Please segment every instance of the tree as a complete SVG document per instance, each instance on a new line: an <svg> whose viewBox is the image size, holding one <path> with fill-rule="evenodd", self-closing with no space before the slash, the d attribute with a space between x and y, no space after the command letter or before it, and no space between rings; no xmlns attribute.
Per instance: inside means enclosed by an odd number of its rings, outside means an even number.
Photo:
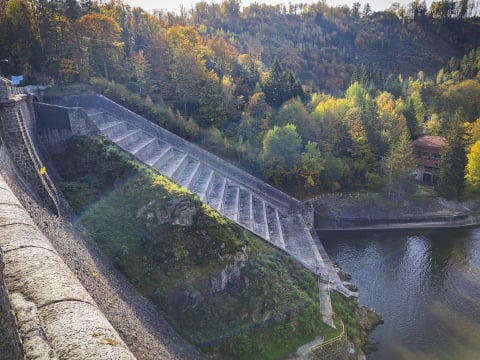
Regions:
<svg viewBox="0 0 480 360"><path fill-rule="evenodd" d="M320 175L324 168L324 162L321 156L320 150L318 148L318 143L309 141L306 145L304 152L301 153L299 162L298 167L298 174L303 178L304 182L304 188L319 188L320 184Z"/></svg>
<svg viewBox="0 0 480 360"><path fill-rule="evenodd" d="M108 16L95 13L82 16L74 23L71 30L73 37L77 43L75 60L82 75L87 78L95 74L102 74L105 78L109 79L109 68L108 64L117 65L121 57L123 44L120 40L121 29L117 22Z"/></svg>
<svg viewBox="0 0 480 360"><path fill-rule="evenodd" d="M278 107L288 100L297 96L301 98L305 96L299 80L295 76L292 72L287 72L278 60L277 58L274 62L263 86L264 91L267 103L274 107Z"/></svg>
<svg viewBox="0 0 480 360"><path fill-rule="evenodd" d="M467 183L467 187L472 191L476 191L480 190L480 140L475 142L467 156L468 162L467 160L466 173L465 178Z"/></svg>
<svg viewBox="0 0 480 360"><path fill-rule="evenodd" d="M379 123L381 136L383 144L388 146L397 140L403 132L407 130L406 119L399 111L398 107L392 94L383 91L376 99L377 109L377 116Z"/></svg>
<svg viewBox="0 0 480 360"><path fill-rule="evenodd" d="M461 120L461 114L457 111L445 135L447 144L443 147L439 164L440 170L437 186L437 190L440 195L448 199L457 199L463 195L465 182L465 171L467 163L466 148L468 141L466 128Z"/></svg>
<svg viewBox="0 0 480 360"><path fill-rule="evenodd" d="M367 17L371 15L372 13L371 7L369 3L367 1L364 6L362 15L365 17Z"/></svg>
<svg viewBox="0 0 480 360"><path fill-rule="evenodd" d="M142 49L135 54L133 54L129 60L129 64L131 68L130 78L131 82L130 86L133 90L141 95L150 93L154 88L152 83L150 80L151 67L145 56L145 55Z"/></svg>
<svg viewBox="0 0 480 360"><path fill-rule="evenodd" d="M264 171L266 178L273 181L276 186L288 185L293 179L296 174L296 166L300 156L300 152L302 145L302 139L298 134L295 125L290 124L280 127L276 126L272 129L268 130L264 137L263 144L262 156Z"/></svg>
<svg viewBox="0 0 480 360"><path fill-rule="evenodd" d="M359 119L353 121L349 132L352 140L352 146L350 150L351 158L352 159L351 166L353 172L351 179L355 185L367 184L368 173L374 169L375 158L370 145L365 127Z"/></svg>
<svg viewBox="0 0 480 360"><path fill-rule="evenodd" d="M38 59L41 55L39 50L41 49L39 42L38 26L34 14L35 3L30 0L9 0L6 4L5 9L5 13L1 14L0 23L1 36L3 37L4 47L2 50L9 56L9 62L8 67L16 72L26 74L24 70L37 67Z"/></svg>
<svg viewBox="0 0 480 360"><path fill-rule="evenodd" d="M415 92L408 96L404 105L400 110L405 118L406 120L406 124L410 133L410 138L415 139L420 136L422 127L424 121L425 111L421 96L418 92Z"/></svg>
<svg viewBox="0 0 480 360"><path fill-rule="evenodd" d="M416 162L413 151L413 145L410 139L409 133L405 130L400 136L397 141L392 147L385 160L385 171L387 178L390 195L397 194L402 194L409 179L412 178L412 174L416 166Z"/></svg>
<svg viewBox="0 0 480 360"><path fill-rule="evenodd" d="M289 123L294 124L296 127L297 131L304 141L318 141L320 133L320 128L303 106L302 102L296 99L291 99L283 104L278 113L274 116L273 121L274 125L283 126Z"/></svg>
<svg viewBox="0 0 480 360"><path fill-rule="evenodd" d="M346 152L350 144L351 140L348 135L348 123L345 121L348 108L347 100L341 98L337 99L329 96L329 97L319 102L312 114L312 116L317 122L321 128L319 139L320 139L319 143L323 152L336 152L334 153Z"/></svg>
<svg viewBox="0 0 480 360"><path fill-rule="evenodd" d="M352 17L358 18L360 13L361 3L357 2L354 2L352 5L351 13Z"/></svg>

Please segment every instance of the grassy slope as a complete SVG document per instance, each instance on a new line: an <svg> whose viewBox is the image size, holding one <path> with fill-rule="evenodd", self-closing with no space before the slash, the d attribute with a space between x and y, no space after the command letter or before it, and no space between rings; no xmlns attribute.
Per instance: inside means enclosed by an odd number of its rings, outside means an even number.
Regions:
<svg viewBox="0 0 480 360"><path fill-rule="evenodd" d="M210 358L250 359L255 353L255 358L274 359L281 357L322 333L327 337L336 335L321 322L315 281L311 274L296 264L293 260L214 211L184 189L134 162L103 139L75 138L65 153L56 159L56 165L64 181L62 187L71 204L80 215L81 221L113 262L145 296L149 298L183 336L198 347ZM222 280L222 270L228 280L224 289L219 292L219 285Z"/></svg>

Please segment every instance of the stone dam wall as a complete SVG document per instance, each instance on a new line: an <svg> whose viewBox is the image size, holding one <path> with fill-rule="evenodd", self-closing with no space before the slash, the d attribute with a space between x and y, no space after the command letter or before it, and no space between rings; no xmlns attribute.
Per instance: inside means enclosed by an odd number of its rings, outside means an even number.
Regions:
<svg viewBox="0 0 480 360"><path fill-rule="evenodd" d="M4 179L4 174L10 173L12 180L31 195L30 201L40 204L54 214L60 214L60 200L55 186L48 173L42 170L46 163L41 159L42 145L35 137L36 125L31 96L22 93L21 89L11 87L8 80L0 78L0 359L136 359L92 298L30 216Z"/></svg>
<svg viewBox="0 0 480 360"><path fill-rule="evenodd" d="M34 113L31 96L23 94L10 95L6 101L0 101L0 135L3 144L8 150L10 155L17 166L18 170L24 179L29 183L41 202L53 212L58 214L60 211L60 205L58 193L48 173L41 170L45 166L38 151L42 146L31 136L34 132ZM9 84L5 84L5 80L0 78L0 88L8 88Z"/></svg>
<svg viewBox="0 0 480 360"><path fill-rule="evenodd" d="M21 339L23 350L27 359L43 358L56 359L135 359L115 330L107 320L94 301L70 270L48 240L37 227L24 208L0 175L0 247L3 253L4 268L3 274L8 294L9 302L2 302L3 308L10 306L16 318L17 329ZM18 355L18 346L15 342L15 336L10 336L12 358Z"/></svg>
<svg viewBox="0 0 480 360"><path fill-rule="evenodd" d="M17 329L17 325L15 315L11 307L8 295L8 290L4 281L3 271L5 265L3 252L0 247L0 353L4 359L19 360L24 359L23 348L21 344L21 340Z"/></svg>
<svg viewBox="0 0 480 360"><path fill-rule="evenodd" d="M69 268L51 243L37 226L2 176L0 170L0 251L1 256L0 277L0 335L4 335L0 344L0 354L7 359L39 358L62 359L135 359L133 355L92 298ZM222 195L218 206L230 208L228 216L255 232L281 234L283 243L280 248L293 255L313 252L314 258L327 256L323 250L319 253L310 229L313 214L311 207L303 208L298 201L222 161L221 170L215 167L218 160L195 146L152 126L144 119L115 104L119 112L115 115L102 113L100 117L100 126L113 121L118 123L119 114L133 120L134 126L140 126L132 131L140 136L151 133L159 136L131 141L131 124L127 124L127 134L121 123L119 136L129 138L121 147L136 146L149 156L153 153L143 148L157 141L170 141L172 147L179 147L185 152L180 163L173 162L172 173L178 176L177 181L182 182L185 178L210 192L213 186L212 178L217 172L222 180L218 184ZM54 184L47 173L41 171L45 163L41 157L43 142L53 152L61 150L68 138L73 134L88 135L98 133L98 110L66 107L39 103L33 104L30 96L20 93L10 93L6 101L0 103L0 165L5 158L16 168L15 181L19 181L32 194L34 199L54 213L61 214L61 201ZM271 216L273 210L277 228L267 225L267 216ZM209 175L204 179L198 171L204 163L213 168L201 170ZM194 173L184 159L202 161L193 165ZM308 260L305 265L315 271L316 260ZM230 174L238 175L238 179L227 184ZM334 271L329 260L322 265ZM260 214L261 223L255 223L255 214ZM38 133L42 137L42 144L34 137ZM255 197L259 192L265 194L264 199ZM291 243L299 234L303 234L302 238ZM191 352L192 359L199 355ZM266 210L270 205L271 210L269 214Z"/></svg>

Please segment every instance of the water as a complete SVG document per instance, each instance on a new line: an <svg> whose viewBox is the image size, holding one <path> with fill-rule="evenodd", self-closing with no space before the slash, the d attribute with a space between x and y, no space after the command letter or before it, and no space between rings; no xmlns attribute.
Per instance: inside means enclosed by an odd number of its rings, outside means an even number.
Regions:
<svg viewBox="0 0 480 360"><path fill-rule="evenodd" d="M372 307L383 316L385 324L379 326L370 334L370 341L378 346L378 350L368 356L369 360L423 359L434 360L480 360L480 228L468 229L397 231L337 233L319 234L325 247L331 258L347 272L351 274L353 282L359 287L359 303Z"/></svg>

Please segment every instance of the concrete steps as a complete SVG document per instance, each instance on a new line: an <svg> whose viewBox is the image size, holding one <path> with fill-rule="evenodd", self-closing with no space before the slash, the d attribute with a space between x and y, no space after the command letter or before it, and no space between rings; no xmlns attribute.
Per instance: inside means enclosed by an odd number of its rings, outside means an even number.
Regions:
<svg viewBox="0 0 480 360"><path fill-rule="evenodd" d="M86 112L97 125L103 134L145 163L182 186L199 196L201 200L228 218L295 257L311 270L316 271L324 265L322 258L314 248L314 241L301 216L290 209L281 206L279 201L275 206L269 197L264 197L262 191L267 185L249 187L241 184L213 164L204 163L197 158L195 152L191 152L188 147L183 148L177 143L168 143L166 139L155 137L138 128L107 113L102 113L91 109Z"/></svg>

